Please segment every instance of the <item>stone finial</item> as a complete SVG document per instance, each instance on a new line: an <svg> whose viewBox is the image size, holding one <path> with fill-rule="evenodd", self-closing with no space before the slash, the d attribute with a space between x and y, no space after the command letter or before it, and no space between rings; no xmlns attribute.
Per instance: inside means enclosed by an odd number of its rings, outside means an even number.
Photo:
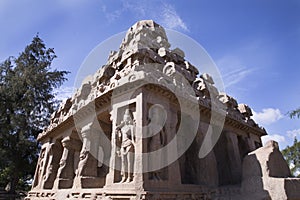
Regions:
<svg viewBox="0 0 300 200"><path fill-rule="evenodd" d="M229 109L234 109L238 108L238 105L236 100L232 97L223 92L219 93L219 99L222 103L226 104Z"/></svg>
<svg viewBox="0 0 300 200"><path fill-rule="evenodd" d="M213 79L209 74L205 73L203 73L200 77L204 79L204 81L209 83L213 85L214 83Z"/></svg>
<svg viewBox="0 0 300 200"><path fill-rule="evenodd" d="M238 104L238 110L247 118L251 118L249 117L253 116L251 108L247 105L245 104Z"/></svg>
<svg viewBox="0 0 300 200"><path fill-rule="evenodd" d="M201 97L206 98L213 98L217 97L219 93L218 89L212 84L214 83L210 75L206 74L203 74L199 77L201 78L196 78L194 82L193 81L192 86L196 91L196 93L198 93L199 96L201 92L203 96ZM198 90L200 92L197 92Z"/></svg>
<svg viewBox="0 0 300 200"><path fill-rule="evenodd" d="M161 47L158 51L159 56L163 57L167 55L167 52L165 48L163 47Z"/></svg>
<svg viewBox="0 0 300 200"><path fill-rule="evenodd" d="M177 55L178 55L183 58L185 57L185 55L184 51L179 48L176 48L171 51L171 52L176 54Z"/></svg>
<svg viewBox="0 0 300 200"><path fill-rule="evenodd" d="M81 88L79 92L79 97L82 99L86 99L89 94L90 94L91 88L91 84L89 83L84 83Z"/></svg>
<svg viewBox="0 0 300 200"><path fill-rule="evenodd" d="M169 49L170 45L167 38L164 28L159 25L152 20L141 20L143 21L139 21L132 26L127 32L125 38L124 38L120 47L120 50L127 51L134 49L141 49L145 48L158 49L162 47Z"/></svg>
<svg viewBox="0 0 300 200"><path fill-rule="evenodd" d="M174 62L167 62L164 67L163 69L163 73L164 73L169 76L174 75L176 72L176 70Z"/></svg>

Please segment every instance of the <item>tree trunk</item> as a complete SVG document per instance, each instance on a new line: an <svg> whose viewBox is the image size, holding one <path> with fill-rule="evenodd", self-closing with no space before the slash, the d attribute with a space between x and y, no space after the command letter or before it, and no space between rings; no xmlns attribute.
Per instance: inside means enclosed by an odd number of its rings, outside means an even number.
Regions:
<svg viewBox="0 0 300 200"><path fill-rule="evenodd" d="M11 178L10 186L10 190L8 192L11 194L15 194L16 193L16 189L18 182L19 179L16 175L12 175L14 176Z"/></svg>

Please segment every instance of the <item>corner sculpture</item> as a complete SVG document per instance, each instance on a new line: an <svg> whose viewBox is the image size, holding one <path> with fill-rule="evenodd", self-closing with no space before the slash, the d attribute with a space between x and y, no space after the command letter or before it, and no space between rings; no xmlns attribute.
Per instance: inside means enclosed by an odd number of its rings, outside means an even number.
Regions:
<svg viewBox="0 0 300 200"><path fill-rule="evenodd" d="M52 116L50 124L36 139L42 144L32 188L25 200L74 199L122 200L150 200L191 199L195 200L228 199L275 199L300 199L300 179L292 178L289 169L278 148L278 144L272 141L262 148L261 137L267 134L264 128L258 126L252 118L251 109L245 104L238 104L234 98L216 88L213 77L206 73L199 75L198 69L185 59L185 53L179 48L172 49L164 29L152 20L143 20L136 23L129 29L118 50L110 53L107 62L90 78L85 80L80 87ZM200 146L210 145L214 146L204 157L199 157ZM223 117L224 121L222 127L216 123ZM218 129L221 132L217 139L215 133ZM213 115L218 119L211 123ZM216 144L212 145L213 139L217 140Z"/></svg>

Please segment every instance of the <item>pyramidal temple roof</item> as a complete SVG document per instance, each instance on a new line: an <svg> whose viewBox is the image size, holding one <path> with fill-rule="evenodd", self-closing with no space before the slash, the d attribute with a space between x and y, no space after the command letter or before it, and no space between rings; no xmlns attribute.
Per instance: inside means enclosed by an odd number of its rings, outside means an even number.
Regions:
<svg viewBox="0 0 300 200"><path fill-rule="evenodd" d="M127 32L125 37L122 42L118 51L111 51L108 57L107 63L100 68L91 78L84 81L79 89L74 93L72 97L66 100L52 116L50 124L38 137L39 140L55 131L55 129L65 123L71 123L75 114L91 103L100 106L96 102L103 102L105 97L108 102L111 96L112 91L125 85L141 80L172 88L183 96L193 98L199 102L199 105L209 109L212 104L212 100L216 100L222 110L227 112L227 118L231 118L251 128L259 136L266 134L265 130L259 127L251 118L252 114L250 108L244 104L238 104L234 98L224 93L218 91L211 76L205 73L200 75L198 69L185 59L185 54L180 48L171 49L166 33L163 27L151 20L143 20L135 23Z"/></svg>

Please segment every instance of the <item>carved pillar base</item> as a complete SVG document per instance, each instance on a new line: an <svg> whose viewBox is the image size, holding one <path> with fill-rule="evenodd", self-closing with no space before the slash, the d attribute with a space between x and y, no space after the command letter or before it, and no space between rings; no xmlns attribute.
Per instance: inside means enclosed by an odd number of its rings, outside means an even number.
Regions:
<svg viewBox="0 0 300 200"><path fill-rule="evenodd" d="M59 189L63 189L72 188L73 183L73 179L58 178L60 179L56 179L54 185L54 187L52 188Z"/></svg>
<svg viewBox="0 0 300 200"><path fill-rule="evenodd" d="M75 177L73 185L73 188L77 189L84 188L98 188L102 187L105 183L105 178L99 177L87 177L84 176L80 177Z"/></svg>

